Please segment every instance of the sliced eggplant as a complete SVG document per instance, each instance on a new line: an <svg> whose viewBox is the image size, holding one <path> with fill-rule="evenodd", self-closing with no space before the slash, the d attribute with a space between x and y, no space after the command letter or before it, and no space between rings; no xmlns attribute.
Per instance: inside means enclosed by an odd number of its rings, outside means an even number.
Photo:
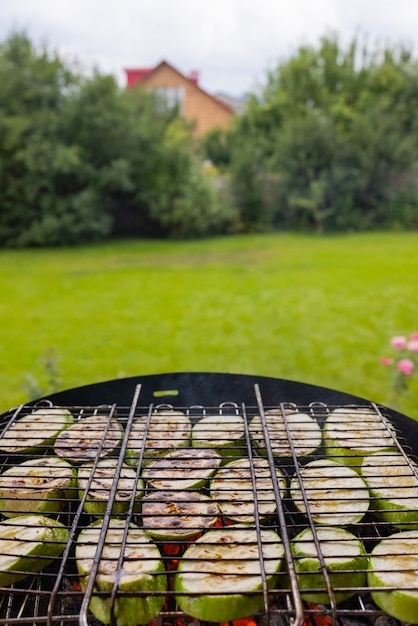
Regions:
<svg viewBox="0 0 418 626"><path fill-rule="evenodd" d="M372 501L373 512L378 519L388 522L399 528L410 529L418 529L418 466L410 460L411 467L402 455L382 452L364 457L361 470L362 475L369 488Z"/></svg>
<svg viewBox="0 0 418 626"><path fill-rule="evenodd" d="M143 448L144 451L141 465L145 466L151 461L164 455L169 451L189 447L192 427L190 419L183 412L169 409L160 409L152 414L148 424L148 416L143 416L135 420L132 425L129 435L125 458L126 463L133 466L137 466Z"/></svg>
<svg viewBox="0 0 418 626"><path fill-rule="evenodd" d="M94 462L86 463L79 467L78 472L78 486L80 499L82 499L85 491L88 487L88 492L84 504L84 510L91 515L100 517L105 514L114 480L118 463L118 459L104 458L98 461L93 473ZM134 469L124 464L123 464L119 471L116 491L114 495L111 511L111 515L123 515L128 511L136 481L136 473ZM133 511L137 513L140 509L140 501L144 492L144 484L142 479L138 479L136 485ZM93 476L89 486L89 480L92 474Z"/></svg>
<svg viewBox="0 0 418 626"><path fill-rule="evenodd" d="M58 456L76 464L85 462L95 458L98 454L101 458L112 453L119 445L123 435L123 429L120 423L116 419L103 415L93 415L77 422L62 432L55 441L54 450Z"/></svg>
<svg viewBox="0 0 418 626"><path fill-rule="evenodd" d="M174 580L174 588L178 605L187 614L197 619L212 622L225 622L249 616L262 609L264 605L263 586L261 571L264 570L268 588L275 585L283 562L284 550L280 537L272 530L261 530L262 558L260 556L256 530L238 525L225 528L211 529L189 546L180 560Z"/></svg>
<svg viewBox="0 0 418 626"><path fill-rule="evenodd" d="M317 528L316 532L324 562L336 602L338 603L358 593L358 588L367 586L367 568L368 562L366 552L362 541L348 531L342 528L325 526ZM297 535L291 542L291 548L302 598L310 603L330 605L330 597L327 590L325 577L321 569L320 561L312 530L308 528ZM321 589L325 591L317 591Z"/></svg>
<svg viewBox="0 0 418 626"><path fill-rule="evenodd" d="M333 410L326 420L324 427L324 440L327 457L335 461L352 467L359 473L363 457L376 452L394 450L394 443L390 424L374 410L369 408L348 408L344 407Z"/></svg>
<svg viewBox="0 0 418 626"><path fill-rule="evenodd" d="M280 408L266 411L265 416L269 443L274 457L285 459L293 456L290 440L292 441L294 453L298 458L304 457L315 453L321 444L322 440L322 431L317 421L308 414L291 411L286 413L285 419ZM260 454L266 456L267 452L267 446L264 433L261 416L255 416L250 423L249 429L251 437Z"/></svg>
<svg viewBox="0 0 418 626"><path fill-rule="evenodd" d="M193 426L192 433L192 447L199 449L214 449L221 454L224 460L243 455L243 449L245 433L245 425L242 417L238 415L215 415L202 418Z"/></svg>
<svg viewBox="0 0 418 626"><path fill-rule="evenodd" d="M0 440L0 451L7 453L19 453L26 454L36 452L41 447L48 447L52 445L61 431L69 427L73 423L74 418L71 412L64 408L54 407L40 408L12 423L9 428L5 431Z"/></svg>
<svg viewBox="0 0 418 626"><path fill-rule="evenodd" d="M255 486L253 482L250 460L246 458L232 461L220 468L211 480L210 491L212 499L218 503L223 514L231 520L240 523L253 523L255 518L255 510L254 487L256 488L257 500L257 512L260 520L264 520L275 513L277 507L271 471L268 460L261 458L253 458L253 465L255 480ZM279 493L283 495L286 489L286 479L279 468L275 468L275 480L278 486Z"/></svg>
<svg viewBox="0 0 418 626"><path fill-rule="evenodd" d="M219 509L216 503L207 496L195 491L157 491L143 498L142 507L142 523L146 534L157 541L168 540L182 541L190 538L203 531L207 530L215 524L219 516Z"/></svg>
<svg viewBox="0 0 418 626"><path fill-rule="evenodd" d="M142 471L142 476L154 489L165 490L177 490L182 491L188 489L198 490L205 486L207 482L221 464L222 457L215 450L209 449L198 449L188 448L168 453L163 457L152 462Z"/></svg>
<svg viewBox="0 0 418 626"><path fill-rule="evenodd" d="M413 530L393 534L380 541L371 552L369 560L368 583L372 598L378 607L391 616L401 621L416 624L418 619L418 531Z"/></svg>
<svg viewBox="0 0 418 626"><path fill-rule="evenodd" d="M67 461L54 456L49 457L42 457L13 466L8 469L0 475L0 510L3 515L10 517L32 513L52 514L58 512L65 507L68 501L76 496L76 471Z"/></svg>
<svg viewBox="0 0 418 626"><path fill-rule="evenodd" d="M0 586L5 586L23 579L34 573L41 571L56 558L60 556L64 550L69 539L69 531L64 525L57 521L42 515L24 515L11 519L7 519L0 522Z"/></svg>
<svg viewBox="0 0 418 626"><path fill-rule="evenodd" d="M362 478L351 468L325 459L312 461L301 469L301 477L312 518L315 523L336 526L346 526L360 522L368 510L370 502L368 487ZM300 483L297 475L293 476L290 488L291 496L296 507L301 513L306 513L306 507Z"/></svg>
<svg viewBox="0 0 418 626"><path fill-rule="evenodd" d="M114 623L118 626L129 626L147 623L159 613L165 600L165 593L167 589L167 580L164 571L164 564L157 546L145 535L144 531L131 523L125 537L126 521L111 518L109 524L94 583L94 590L89 607L97 619L106 624ZM93 568L103 521L99 520L81 531L77 539L75 555L82 591L86 590L90 573ZM116 583L117 593L112 607L111 591ZM124 550L121 565L118 564L122 548Z"/></svg>

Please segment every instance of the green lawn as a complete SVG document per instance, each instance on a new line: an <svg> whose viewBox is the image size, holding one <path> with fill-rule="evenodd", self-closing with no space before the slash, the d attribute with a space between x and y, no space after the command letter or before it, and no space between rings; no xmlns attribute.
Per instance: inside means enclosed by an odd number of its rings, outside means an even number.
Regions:
<svg viewBox="0 0 418 626"><path fill-rule="evenodd" d="M367 234L327 237L288 235L249 236L183 243L134 241L72 249L0 251L1 326L0 411L27 400L23 385L27 372L41 377L44 371L38 360L51 347L57 355L64 388L125 376L175 371L217 371L275 376L331 387L393 405L387 371L379 363L379 358L389 352L388 343L392 335L418 331L418 233ZM415 380L413 393L400 404L400 409L418 419L418 384Z"/></svg>

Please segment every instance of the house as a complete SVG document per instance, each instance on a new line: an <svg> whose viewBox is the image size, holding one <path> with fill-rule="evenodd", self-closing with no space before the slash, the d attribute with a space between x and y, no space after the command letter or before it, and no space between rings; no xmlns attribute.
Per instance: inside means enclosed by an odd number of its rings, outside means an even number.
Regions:
<svg viewBox="0 0 418 626"><path fill-rule="evenodd" d="M235 113L234 109L224 100L211 95L199 86L198 82L199 76L197 71L192 71L189 76L183 74L166 61L162 61L154 68L139 68L125 69L128 88L139 85L148 90L155 90L163 96L167 104L179 107L180 114L193 123L195 137L201 136L210 130L216 128L227 130Z"/></svg>

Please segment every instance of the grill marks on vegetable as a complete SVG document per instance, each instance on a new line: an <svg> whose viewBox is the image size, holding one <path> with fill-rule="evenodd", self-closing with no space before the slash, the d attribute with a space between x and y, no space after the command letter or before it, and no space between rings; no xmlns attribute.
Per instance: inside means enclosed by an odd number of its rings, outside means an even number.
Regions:
<svg viewBox="0 0 418 626"><path fill-rule="evenodd" d="M281 406L265 410L262 415L254 406L241 413L194 416L193 411L162 408L138 415L129 426L127 410L107 415L106 411L76 420L68 409L43 410L48 433L42 433L40 409L16 420L5 430L0 450L9 455L0 478L0 509L3 515L20 519L29 513L54 523L63 510L73 512L82 506L81 521L73 540L77 541L76 560L83 591L87 590L96 552L100 553L89 607L98 620L123 626L150 620L163 608L164 594L173 594L179 607L194 618L209 621L229 621L265 609L262 586L289 588L282 544L289 540L302 597L326 604L347 599L367 584L364 539L369 550L379 543L377 535L370 535L370 528L392 528L395 542L397 531L418 528L418 468L396 443L390 424L374 408L344 407L333 411ZM386 585L389 590L372 594L376 603L395 616L400 607L397 599L390 600L393 589L380 573L389 543L383 543L375 559L379 575L368 574L368 585ZM400 542L393 564L409 564L407 548L418 552L416 534ZM43 550L33 555L43 564L57 557L46 536ZM176 559L169 558L166 547L184 543ZM168 589L165 575L175 567L174 589ZM418 575L408 572L408 581L418 595ZM418 606L408 597L412 613ZM401 572L394 584L403 586ZM285 527L278 517L282 510ZM27 453L34 460L22 460ZM327 576L332 590L326 588Z"/></svg>

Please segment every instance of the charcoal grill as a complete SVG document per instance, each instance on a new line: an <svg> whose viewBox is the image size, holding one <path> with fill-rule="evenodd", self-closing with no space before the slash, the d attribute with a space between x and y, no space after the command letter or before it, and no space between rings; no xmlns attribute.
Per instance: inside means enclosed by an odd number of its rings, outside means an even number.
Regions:
<svg viewBox="0 0 418 626"><path fill-rule="evenodd" d="M290 429L286 427L287 444L292 452L288 458L280 459L273 456L265 413L274 408L281 412L285 424L289 415L295 412L310 415L322 428L328 415L336 408L347 407L374 412L390 434L394 449L403 456L418 480L412 462L418 455L418 422L388 408L356 396L325 388L282 379L234 374L208 373L171 373L119 379L63 391L13 409L0 416L0 425L5 433L13 422L43 406L64 407L71 411L76 421L97 414L117 419L123 427L125 436L114 454L120 471L133 421L139 416L152 416L154 411L160 411L162 428L165 413L174 409L184 412L194 425L204 416L217 415L226 420L235 415L243 417L245 428L239 454L252 460L261 455L250 435L248 425L255 415L262 416L266 445L264 456L268 461L272 476L276 475L276 467L280 467L289 481L310 459L324 459L325 451L322 444L307 458L299 458ZM315 537L317 527L313 519L302 479L301 486L307 508L305 515L297 510L288 491L280 492L277 481L273 477L273 496L277 509L267 520L259 518L256 503L253 522L259 536L262 528L272 528L280 534L285 550L284 567L272 589L265 584L256 593L262 597L262 609L247 618L247 626L328 626L334 625L345 626L400 624L390 618L373 603L368 586L350 588L351 597L341 603L335 600L341 588L334 588L325 567L319 544L315 538L329 601L325 604L313 604L301 599L299 580L295 573L295 561L290 548L292 539L303 529L311 527ZM65 624L85 626L100 624L89 610L90 598L96 593L95 583L103 542L99 543L86 590L82 591L75 563L74 545L79 532L95 519L84 512L82 494L71 499L55 518L66 525L70 532L70 539L62 555L36 575L30 575L21 581L0 589L0 624ZM178 562L192 538L186 541L162 540L158 543L167 574L168 588L164 592L165 602L161 611L152 621L153 626L195 626L200 622L179 609L172 583ZM361 539L368 551L383 538L397 530L388 523L380 521L374 514L372 502L369 511L351 530ZM2 455L1 471L28 459L28 455L14 454ZM109 495L109 503L103 517L103 526L108 525L118 478L117 471ZM136 469L136 481L140 479L146 455L146 433ZM127 524L131 519L141 527L141 514L131 505L125 515ZM39 448L30 458L51 454L51 449ZM252 471L252 496L257 503L256 479ZM218 526L231 524L229 520L219 513ZM112 604L120 593L115 587L108 601ZM263 559L261 554L260 565L263 581ZM112 609L110 622L117 623Z"/></svg>

